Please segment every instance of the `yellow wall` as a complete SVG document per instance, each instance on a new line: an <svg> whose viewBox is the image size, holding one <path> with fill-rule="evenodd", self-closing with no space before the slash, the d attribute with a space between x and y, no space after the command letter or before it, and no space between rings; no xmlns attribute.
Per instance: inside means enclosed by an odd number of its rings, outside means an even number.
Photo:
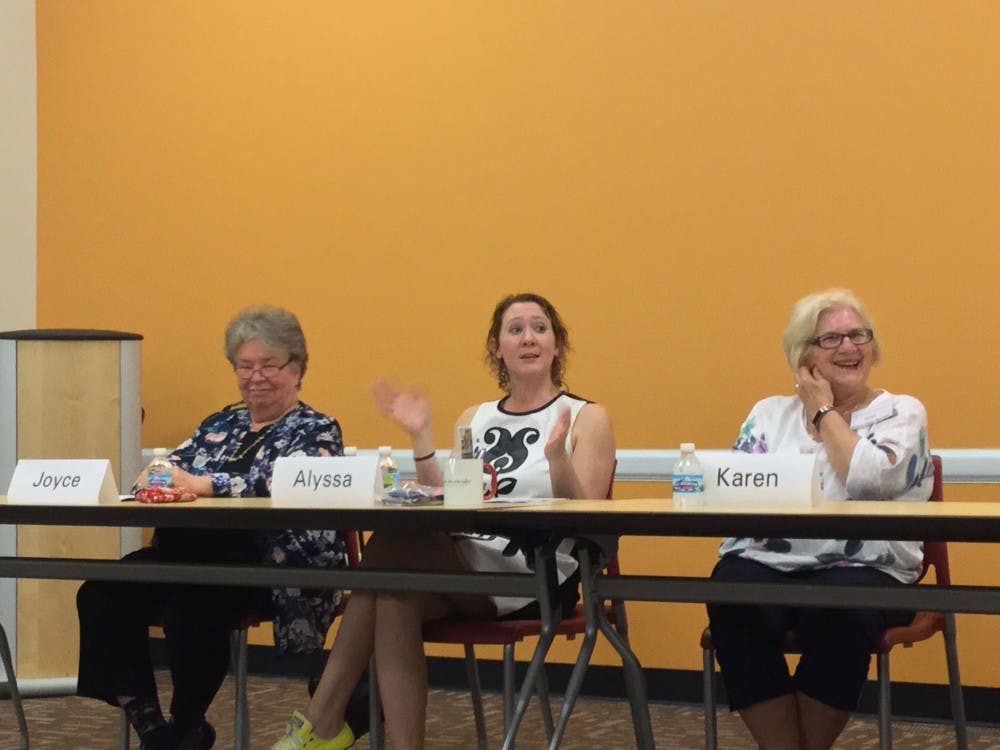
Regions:
<svg viewBox="0 0 1000 750"><path fill-rule="evenodd" d="M920 396L929 409L933 446L986 447L997 445L995 381L1000 180L1000 99L996 95L1000 40L1000 4L993 2L533 2L415 2L38 0L38 325L115 328L143 333L144 445L179 443L202 415L237 397L220 345L224 323L242 305L264 300L293 307L305 325L312 357L303 398L340 419L348 442L368 447L404 439L373 411L365 392L378 375L421 384L435 401L439 442L462 407L495 393L479 354L491 305L505 292L531 288L551 296L570 323L576 352L569 371L571 388L610 407L621 447L668 447L690 438L707 447L726 447L752 401L790 386L777 339L793 299L830 284L850 285L871 305L886 357L872 384ZM697 667L696 636L704 618L700 607L636 604L633 631L648 666ZM705 573L715 553L713 540L627 541L626 569ZM969 684L1000 685L996 668L973 656L993 640L977 618L962 618L963 667ZM899 679L942 680L937 647L906 654ZM956 575L971 582L998 563L994 552L963 548ZM664 493L665 487L621 487L618 495ZM677 623L673 642L656 632L662 622Z"/></svg>

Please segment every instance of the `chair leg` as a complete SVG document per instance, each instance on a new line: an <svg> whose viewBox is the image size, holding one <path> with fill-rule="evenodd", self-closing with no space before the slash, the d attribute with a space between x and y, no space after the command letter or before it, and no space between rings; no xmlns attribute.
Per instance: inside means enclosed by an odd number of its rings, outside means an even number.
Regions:
<svg viewBox="0 0 1000 750"><path fill-rule="evenodd" d="M487 750L488 744L481 688L475 652L473 644L465 644L465 663L468 683L473 710L477 739L477 746L479 750Z"/></svg>
<svg viewBox="0 0 1000 750"><path fill-rule="evenodd" d="M131 732L131 726L124 709L120 709L119 750L129 750L130 746Z"/></svg>
<svg viewBox="0 0 1000 750"><path fill-rule="evenodd" d="M0 624L0 653L6 674L9 691L20 733L20 744L21 750L28 750L28 730L23 711L23 707L13 664L8 640L2 624Z"/></svg>
<svg viewBox="0 0 1000 750"><path fill-rule="evenodd" d="M967 750L968 742L964 701L958 659L955 620L955 614L950 612L944 614L945 624L943 635L945 644L952 712L955 725L956 741L958 750Z"/></svg>
<svg viewBox="0 0 1000 750"><path fill-rule="evenodd" d="M369 663L369 744L370 750L384 750L385 745L383 727L381 720L381 708L379 688L377 678L375 657L373 656Z"/></svg>
<svg viewBox="0 0 1000 750"><path fill-rule="evenodd" d="M612 604L612 608L615 619L615 628L621 636L624 641L628 643L628 622L624 601L618 601Z"/></svg>
<svg viewBox="0 0 1000 750"><path fill-rule="evenodd" d="M705 647L703 651L703 691L705 750L717 750L718 745L717 730L717 724L714 651Z"/></svg>
<svg viewBox="0 0 1000 750"><path fill-rule="evenodd" d="M250 727L247 692L247 673L248 669L247 640L247 628L240 628L232 631L230 637L231 658L233 666L235 687L234 714L234 750L249 750Z"/></svg>
<svg viewBox="0 0 1000 750"><path fill-rule="evenodd" d="M536 686L536 695L539 705L549 747L552 747L554 732L553 716L550 703L549 687L545 668L543 667L539 674Z"/></svg>
<svg viewBox="0 0 1000 750"><path fill-rule="evenodd" d="M515 707L515 673L514 650L513 644L505 644L503 648L503 714L504 720L503 727L505 738L508 734L513 718ZM506 746L505 750L515 750L515 745L513 740Z"/></svg>
<svg viewBox="0 0 1000 750"><path fill-rule="evenodd" d="M891 750L892 744L891 713L891 685L889 671L889 653L877 653L877 674L879 695L878 706L879 744L880 750Z"/></svg>

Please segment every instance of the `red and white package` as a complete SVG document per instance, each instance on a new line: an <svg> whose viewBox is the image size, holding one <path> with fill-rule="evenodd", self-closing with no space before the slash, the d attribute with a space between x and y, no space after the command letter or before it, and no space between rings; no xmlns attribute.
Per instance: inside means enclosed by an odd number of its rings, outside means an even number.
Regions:
<svg viewBox="0 0 1000 750"><path fill-rule="evenodd" d="M135 493L135 500L141 503L167 503L188 502L193 501L198 498L195 493L175 487L166 487L155 485L139 489Z"/></svg>

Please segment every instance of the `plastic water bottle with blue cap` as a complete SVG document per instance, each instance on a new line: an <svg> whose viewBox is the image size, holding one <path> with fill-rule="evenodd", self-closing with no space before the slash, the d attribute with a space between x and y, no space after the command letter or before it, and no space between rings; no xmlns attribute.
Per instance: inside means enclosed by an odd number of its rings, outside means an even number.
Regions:
<svg viewBox="0 0 1000 750"><path fill-rule="evenodd" d="M172 487L173 483L173 467L167 458L167 448L155 448L153 459L146 469L146 485L150 487Z"/></svg>
<svg viewBox="0 0 1000 750"><path fill-rule="evenodd" d="M674 503L680 507L692 507L703 504L704 482L703 471L700 462L695 453L695 443L681 443L680 448L680 455L674 465L672 474Z"/></svg>

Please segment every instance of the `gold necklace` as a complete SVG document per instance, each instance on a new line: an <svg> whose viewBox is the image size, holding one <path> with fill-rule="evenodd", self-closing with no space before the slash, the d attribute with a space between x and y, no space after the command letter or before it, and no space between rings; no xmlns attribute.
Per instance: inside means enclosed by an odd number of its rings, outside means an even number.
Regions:
<svg viewBox="0 0 1000 750"><path fill-rule="evenodd" d="M241 448L242 439L232 453L225 459L224 463L230 463L237 462L244 458L248 453L262 442L276 426L277 422L274 422L261 430L258 434L257 438L245 447Z"/></svg>

